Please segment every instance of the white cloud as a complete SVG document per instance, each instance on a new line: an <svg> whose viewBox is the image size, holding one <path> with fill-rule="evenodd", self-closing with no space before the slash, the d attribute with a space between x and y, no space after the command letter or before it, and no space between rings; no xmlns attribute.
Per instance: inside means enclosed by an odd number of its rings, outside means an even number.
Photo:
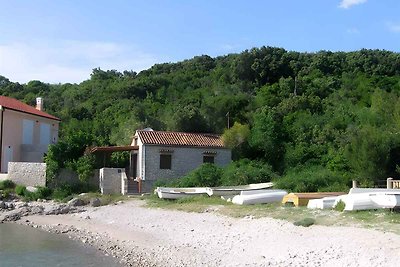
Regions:
<svg viewBox="0 0 400 267"><path fill-rule="evenodd" d="M340 9L341 8L347 9L354 5L357 5L362 4L368 1L366 0L342 0L339 5Z"/></svg>
<svg viewBox="0 0 400 267"><path fill-rule="evenodd" d="M33 80L38 80L50 83L79 82L90 78L90 74L93 68L99 67L104 70L115 69L119 71L128 70L141 71L160 61L155 56L144 52L134 46L109 42L93 42L65 40L51 43L42 40L31 43L25 43L19 42L4 44L0 44L0 75L7 77L12 81L17 81L23 83Z"/></svg>
<svg viewBox="0 0 400 267"><path fill-rule="evenodd" d="M400 33L400 24L397 24L389 22L388 24L387 22L387 26L389 30L396 33Z"/></svg>

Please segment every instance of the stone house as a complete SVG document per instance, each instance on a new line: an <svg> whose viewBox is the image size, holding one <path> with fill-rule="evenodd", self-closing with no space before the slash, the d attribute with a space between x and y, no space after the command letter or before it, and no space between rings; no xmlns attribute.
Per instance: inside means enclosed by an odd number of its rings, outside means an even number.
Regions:
<svg viewBox="0 0 400 267"><path fill-rule="evenodd" d="M36 100L37 104L35 108L15 99L4 96L0 96L0 143L1 147L0 160L0 173L8 173L8 162L43 162L43 155L47 152L49 144L58 142L58 135L60 119L43 111L43 99L39 97Z"/></svg>
<svg viewBox="0 0 400 267"><path fill-rule="evenodd" d="M220 166L225 166L231 162L231 150L224 146L221 136L216 134L194 133L155 131L149 128L136 131L131 146L137 148L131 151L130 176L141 183L141 191L146 192L150 191L155 181L161 178L178 178L183 176L195 169L204 163L214 163Z"/></svg>

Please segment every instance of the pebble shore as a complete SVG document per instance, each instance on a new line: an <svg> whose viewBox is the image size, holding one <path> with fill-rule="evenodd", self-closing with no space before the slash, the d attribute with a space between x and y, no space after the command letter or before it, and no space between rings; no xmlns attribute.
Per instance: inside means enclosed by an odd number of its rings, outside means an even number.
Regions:
<svg viewBox="0 0 400 267"><path fill-rule="evenodd" d="M51 202L33 202L25 204L14 203L14 210L0 210L0 220L10 221L19 217L16 222L57 234L61 234L99 249L105 254L117 258L123 266L325 266L398 266L396 255L400 255L400 236L392 233L353 227L321 226L315 225L307 228L295 226L289 222L267 218L256 219L250 216L243 218L230 218L208 211L201 213L190 213L178 211L145 208L142 200L133 200L100 207L86 206L76 206ZM11 215L14 211L20 215Z"/></svg>

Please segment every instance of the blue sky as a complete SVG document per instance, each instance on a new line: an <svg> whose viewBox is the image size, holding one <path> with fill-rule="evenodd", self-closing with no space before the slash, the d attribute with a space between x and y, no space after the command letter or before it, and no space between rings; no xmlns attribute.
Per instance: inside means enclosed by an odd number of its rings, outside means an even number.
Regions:
<svg viewBox="0 0 400 267"><path fill-rule="evenodd" d="M253 47L268 46L278 46L289 50L315 52L320 50L343 51L351 51L363 48L382 49L400 52L400 1L396 0L275 0L253 1L219 0L200 0L196 1L186 0L145 1L125 0L104 1L64 0L0 0L0 74L13 81L23 83L35 79L51 83L78 82L88 79L93 68L141 71L157 63L174 62L204 54L215 56L239 52Z"/></svg>

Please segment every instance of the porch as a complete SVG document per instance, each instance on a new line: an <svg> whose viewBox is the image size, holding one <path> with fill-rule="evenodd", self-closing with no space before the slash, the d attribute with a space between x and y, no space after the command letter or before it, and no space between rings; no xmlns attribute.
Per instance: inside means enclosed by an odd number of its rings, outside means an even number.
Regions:
<svg viewBox="0 0 400 267"><path fill-rule="evenodd" d="M108 147L94 147L88 150L87 154L94 154L96 161L96 167L108 169L113 168L119 172L120 174L123 169L124 173L120 175L121 182L121 194L137 194L142 193L141 180L137 173L138 168L137 163L138 152L139 146L110 146ZM115 152L123 152L125 151L129 152L129 159L128 163L123 166L112 166L111 155ZM107 179L116 179L114 175L107 175L112 170L110 170L99 176L104 180L102 181L107 181Z"/></svg>

